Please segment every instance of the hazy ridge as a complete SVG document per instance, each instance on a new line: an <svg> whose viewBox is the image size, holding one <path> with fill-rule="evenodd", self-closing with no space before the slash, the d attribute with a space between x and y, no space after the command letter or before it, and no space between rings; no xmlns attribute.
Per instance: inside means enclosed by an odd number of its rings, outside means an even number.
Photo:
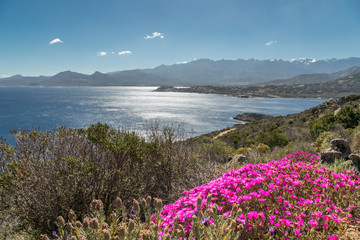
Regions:
<svg viewBox="0 0 360 240"><path fill-rule="evenodd" d="M291 79L282 83L297 83L304 81L303 83L314 82L321 82L333 80L339 77L339 74L346 74L347 70L343 73L333 74L333 73L356 66L360 66L360 58L351 57L353 58L321 60L311 59L303 59L287 61L270 59L271 60L258 60L254 59L244 60L240 59L236 60L223 60L215 61L207 59L201 59L192 61L187 63L168 65L162 65L152 69L141 69L129 70L107 73L96 72L90 75L69 71L65 71L52 76L29 77L18 75L0 79L0 86L131 86L157 86L167 84L167 85L186 86L208 85L219 86L244 85L264 83L269 81L278 80L272 84L278 84L283 82L280 79ZM302 75L304 74L318 74L316 75Z"/></svg>

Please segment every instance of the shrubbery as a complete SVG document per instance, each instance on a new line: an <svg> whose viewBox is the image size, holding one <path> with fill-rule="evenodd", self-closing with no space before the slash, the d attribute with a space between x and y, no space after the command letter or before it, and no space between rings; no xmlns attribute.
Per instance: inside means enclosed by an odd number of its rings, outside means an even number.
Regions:
<svg viewBox="0 0 360 240"><path fill-rule="evenodd" d="M140 204L135 199L130 211L123 208L123 204L114 204L114 210L107 219L103 214L101 202L95 200L90 215L81 222L76 219L73 212L69 212L71 222L66 223L62 217L58 218L58 230L53 234L74 239L152 239L174 239L326 239L332 240L338 239L338 235L343 234L348 225L359 225L360 221L359 191L360 185L359 177L351 171L339 173L318 166L318 157L308 153L293 153L281 160L258 164L248 164L237 170L224 173L222 177L213 180L206 184L185 192L179 200L163 207L159 198L154 201L156 211L150 218L148 213L145 217L145 222L141 221L141 216L148 211L151 200L143 199ZM46 235L42 239L48 239Z"/></svg>
<svg viewBox="0 0 360 240"><path fill-rule="evenodd" d="M174 128L168 127L152 129L146 136L142 137L132 132L112 129L105 124L96 124L87 129L78 131L65 128L60 128L56 130L41 132L33 130L14 133L16 138L16 145L12 147L8 145L3 140L0 144L1 169L0 178L0 208L4 211L0 216L0 222L3 215L17 220L16 231L23 230L29 231L36 237L41 232L48 232L56 227L54 221L58 215L65 215L71 207L82 218L89 210L89 203L95 198L103 201L105 214L109 214L111 210L111 205L117 196L121 196L125 205L129 205L131 199L146 195L160 197L166 202L176 200L183 190L202 184L217 176L214 162L202 162L194 152L193 146L185 141L179 141L179 136Z"/></svg>
<svg viewBox="0 0 360 240"><path fill-rule="evenodd" d="M310 127L310 133L316 136L323 132L332 130L336 124L340 124L341 125L346 129L350 128L352 129L358 126L360 122L360 111L358 107L358 106L353 105L349 105L344 107L335 115L332 113L326 115L316 120Z"/></svg>
<svg viewBox="0 0 360 240"><path fill-rule="evenodd" d="M282 147L286 146L289 142L288 138L284 135L280 133L273 131L269 131L271 132L265 132L261 134L260 135L257 139L257 141L265 144L272 148L276 147L277 146Z"/></svg>

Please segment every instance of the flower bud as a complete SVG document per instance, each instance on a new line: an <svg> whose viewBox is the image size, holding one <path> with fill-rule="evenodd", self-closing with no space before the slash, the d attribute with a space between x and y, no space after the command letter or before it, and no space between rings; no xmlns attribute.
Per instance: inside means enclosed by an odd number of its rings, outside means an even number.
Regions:
<svg viewBox="0 0 360 240"><path fill-rule="evenodd" d="M88 227L90 226L90 218L86 217L83 219L83 227L85 230L89 228Z"/></svg>
<svg viewBox="0 0 360 240"><path fill-rule="evenodd" d="M231 212L235 214L235 212L236 214L239 207L238 204L234 204L232 207L232 208Z"/></svg>
<svg viewBox="0 0 360 240"><path fill-rule="evenodd" d="M134 208L135 212L139 212L140 211L140 207L139 202L135 199L133 199Z"/></svg>
<svg viewBox="0 0 360 240"><path fill-rule="evenodd" d="M75 220L75 216L76 216L74 211L71 209L70 210L68 214L68 217L70 220L71 221Z"/></svg>
<svg viewBox="0 0 360 240"><path fill-rule="evenodd" d="M124 239L126 232L126 231L125 227L121 226L119 226L118 233L118 235L120 239Z"/></svg>
<svg viewBox="0 0 360 240"><path fill-rule="evenodd" d="M143 197L141 200L141 205L144 207L148 206L147 205L146 201Z"/></svg>
<svg viewBox="0 0 360 240"><path fill-rule="evenodd" d="M116 216L116 214L113 210L110 214L110 220L114 219Z"/></svg>
<svg viewBox="0 0 360 240"><path fill-rule="evenodd" d="M197 205L198 211L201 207L202 203L202 198L199 196L197 199Z"/></svg>
<svg viewBox="0 0 360 240"><path fill-rule="evenodd" d="M67 229L70 231L73 227L73 224L72 226L71 222L67 222L67 225L66 223L67 227L66 225Z"/></svg>
<svg viewBox="0 0 360 240"><path fill-rule="evenodd" d="M129 223L128 228L130 232L133 231L136 225L135 221L131 219L130 219Z"/></svg>
<svg viewBox="0 0 360 240"><path fill-rule="evenodd" d="M108 229L106 229L102 230L102 231L104 238L102 239L107 240L111 240L111 235Z"/></svg>
<svg viewBox="0 0 360 240"><path fill-rule="evenodd" d="M103 224L102 222L101 229L109 229L109 227L107 223L105 221Z"/></svg>
<svg viewBox="0 0 360 240"><path fill-rule="evenodd" d="M92 218L90 222L90 226L92 229L97 230L99 228L99 224L97 219L96 218Z"/></svg>
<svg viewBox="0 0 360 240"><path fill-rule="evenodd" d="M179 225L177 229L177 231L178 235L183 236L185 235L185 233L184 229L182 225Z"/></svg>
<svg viewBox="0 0 360 240"><path fill-rule="evenodd" d="M197 216L195 215L193 215L191 219L192 222L195 223L197 219Z"/></svg>
<svg viewBox="0 0 360 240"><path fill-rule="evenodd" d="M62 216L58 216L60 217L57 217L57 225L59 226L63 226L65 223L65 221L63 217Z"/></svg>
<svg viewBox="0 0 360 240"><path fill-rule="evenodd" d="M147 196L146 201L147 205L151 205L152 198L149 196Z"/></svg>
<svg viewBox="0 0 360 240"><path fill-rule="evenodd" d="M174 226L177 226L178 224L179 219L179 215L176 215L175 219L174 220Z"/></svg>
<svg viewBox="0 0 360 240"><path fill-rule="evenodd" d="M154 198L155 204L156 209L160 211L162 208L162 200L157 198Z"/></svg>
<svg viewBox="0 0 360 240"><path fill-rule="evenodd" d="M96 200L94 199L91 203L91 208L97 211L101 210L102 208L103 210L103 204L101 200Z"/></svg>
<svg viewBox="0 0 360 240"><path fill-rule="evenodd" d="M206 204L208 207L212 199L213 195L211 194L210 193L207 197L206 202Z"/></svg>
<svg viewBox="0 0 360 240"><path fill-rule="evenodd" d="M82 227L82 223L80 221L76 221L75 225L76 225L77 228L81 228Z"/></svg>
<svg viewBox="0 0 360 240"><path fill-rule="evenodd" d="M230 228L233 229L235 229L237 225L236 221L232 220L231 220L230 224Z"/></svg>
<svg viewBox="0 0 360 240"><path fill-rule="evenodd" d="M40 235L41 239L42 240L50 240L48 236L46 234L42 234Z"/></svg>
<svg viewBox="0 0 360 240"><path fill-rule="evenodd" d="M114 202L115 208L117 209L121 209L123 204L121 198L117 197L116 198Z"/></svg>
<svg viewBox="0 0 360 240"><path fill-rule="evenodd" d="M164 240L170 240L170 234L168 233L167 232L164 236Z"/></svg>

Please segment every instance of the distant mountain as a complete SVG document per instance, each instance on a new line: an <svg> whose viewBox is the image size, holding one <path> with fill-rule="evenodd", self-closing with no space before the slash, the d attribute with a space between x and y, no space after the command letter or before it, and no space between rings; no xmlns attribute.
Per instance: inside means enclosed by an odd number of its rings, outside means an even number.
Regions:
<svg viewBox="0 0 360 240"><path fill-rule="evenodd" d="M351 75L324 83L308 84L277 85L245 86L198 86L187 88L176 88L169 86L163 86L154 91L165 92L187 92L211 94L222 94L230 96L245 98L253 97L272 98L282 97L285 98L326 98L341 97L352 94L360 94L360 73Z"/></svg>
<svg viewBox="0 0 360 240"><path fill-rule="evenodd" d="M50 77L25 77L18 75L12 77L6 78L0 81L0 86L158 86L162 84L168 84L167 80L161 77L146 73L139 70L128 70L115 73L111 73L105 74L99 72L89 75L68 71L62 72Z"/></svg>
<svg viewBox="0 0 360 240"><path fill-rule="evenodd" d="M317 76L299 77L299 81L305 81L310 82L316 79L322 79L320 81L326 81L323 79L328 79L328 74L340 71L355 66L360 66L360 58L348 58L346 59L333 59L327 60L303 59L287 61L270 59L271 60L258 60L254 59L244 60L223 60L215 61L207 59L196 60L188 63L169 65L170 66L162 65L153 69L142 69L121 71L109 73L104 73L96 72L90 75L67 71L59 73L53 76L27 77L17 75L7 78L1 79L0 86L158 86L163 85L186 86L211 85L216 86L226 86L245 85L262 83L273 80L289 79L301 74L314 74L323 73ZM336 79L336 75L331 75L329 79Z"/></svg>
<svg viewBox="0 0 360 240"><path fill-rule="evenodd" d="M240 85L255 84L277 79L285 79L293 77L300 74L331 73L355 66L360 66L360 58L334 59L327 60L305 59L287 61L271 59L269 60L258 60L254 59L244 60L223 60L215 61L207 59L202 59L183 64L176 64L168 66L163 65L152 69L143 70L144 72L153 74L168 79L175 81L175 85L183 85L187 86L206 85L223 86Z"/></svg>
<svg viewBox="0 0 360 240"><path fill-rule="evenodd" d="M304 74L298 75L292 78L286 79L273 80L268 82L260 83L263 85L282 85L303 84L325 83L333 80L355 74L360 73L360 66L355 66L344 70L333 73L326 73L308 74Z"/></svg>

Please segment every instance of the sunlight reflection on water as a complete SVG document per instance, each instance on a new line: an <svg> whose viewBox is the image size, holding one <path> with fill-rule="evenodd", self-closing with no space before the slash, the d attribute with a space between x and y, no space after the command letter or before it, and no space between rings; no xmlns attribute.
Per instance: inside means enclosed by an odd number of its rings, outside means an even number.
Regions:
<svg viewBox="0 0 360 240"><path fill-rule="evenodd" d="M107 123L113 127L120 128L134 129L142 131L149 121L158 120L162 122L180 124L189 130L193 130L196 135L222 129L240 122L232 119L236 115L245 112L255 112L276 116L299 112L324 102L326 100L314 99L246 99L217 95L187 93L153 92L154 87L82 87L54 88L50 87L36 88L14 87L1 87L0 92L0 136L10 138L9 130L34 128L43 130L65 125L71 128L83 128L98 122Z"/></svg>

